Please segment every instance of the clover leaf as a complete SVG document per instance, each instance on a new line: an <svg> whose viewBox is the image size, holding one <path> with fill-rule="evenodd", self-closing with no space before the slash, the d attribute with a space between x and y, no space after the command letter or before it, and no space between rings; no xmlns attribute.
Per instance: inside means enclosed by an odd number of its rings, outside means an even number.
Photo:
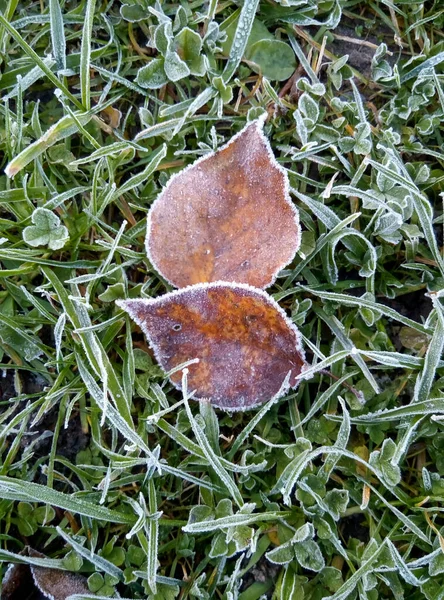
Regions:
<svg viewBox="0 0 444 600"><path fill-rule="evenodd" d="M51 249L55 250L63 248L66 243L69 239L69 234L67 229L64 225L60 225L60 218L49 210L42 208L37 208L33 213L31 217L33 225L26 227L23 231L23 239L29 245L34 247L41 246L46 246Z"/></svg>

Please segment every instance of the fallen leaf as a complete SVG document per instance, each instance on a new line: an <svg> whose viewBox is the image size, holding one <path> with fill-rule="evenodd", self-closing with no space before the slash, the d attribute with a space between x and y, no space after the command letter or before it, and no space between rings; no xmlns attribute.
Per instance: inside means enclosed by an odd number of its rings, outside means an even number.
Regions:
<svg viewBox="0 0 444 600"><path fill-rule="evenodd" d="M124 309L145 333L159 363L167 373L185 362L198 358L198 362L189 366L188 386L195 399L209 399L213 405L231 411L253 408L286 391L281 389L286 377L290 372L289 385L294 388L298 382L298 376L305 368L305 361L298 331L276 302L263 291L244 284L218 282L196 285L172 292L158 298L117 301L118 306ZM171 377L171 381L179 390L181 386L181 372L176 372Z"/></svg>
<svg viewBox="0 0 444 600"><path fill-rule="evenodd" d="M121 111L111 106L107 106L106 108L101 111L101 115L104 119L112 128L117 129L119 126L121 121L122 115Z"/></svg>
<svg viewBox="0 0 444 600"><path fill-rule="evenodd" d="M65 600L70 596L77 594L91 595L86 578L82 575L57 569L42 567L31 564L11 564L4 577L1 588L1 600L23 600L27 598L34 600L40 599ZM46 558L43 554L27 547L22 554L36 558Z"/></svg>
<svg viewBox="0 0 444 600"><path fill-rule="evenodd" d="M146 247L151 262L163 277L178 288L202 282L224 281L244 283L264 289L273 283L279 271L293 259L299 247L301 235L297 210L289 195L289 185L286 173L276 162L268 141L262 131L264 122L263 117L249 124L216 153L201 158L172 178L152 206L148 216Z"/></svg>

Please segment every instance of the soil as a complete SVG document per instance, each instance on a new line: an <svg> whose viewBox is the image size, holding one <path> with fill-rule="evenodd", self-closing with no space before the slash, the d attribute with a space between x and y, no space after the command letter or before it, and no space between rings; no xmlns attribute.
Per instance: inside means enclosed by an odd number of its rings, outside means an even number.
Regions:
<svg viewBox="0 0 444 600"><path fill-rule="evenodd" d="M275 580L280 570L280 566L269 562L263 555L256 564L247 572L243 578L240 592L244 591L251 587L255 582L259 582L263 583L271 580ZM274 586L262 597L269 599L272 597L274 590Z"/></svg>
<svg viewBox="0 0 444 600"><path fill-rule="evenodd" d="M378 302L395 310L401 314L420 323L426 320L432 308L432 302L425 294L425 290L419 290L414 292L391 299L384 297L378 297Z"/></svg>
<svg viewBox="0 0 444 600"><path fill-rule="evenodd" d="M392 65L397 62L399 55L399 48L394 44L392 31L388 29L383 29L374 33L369 33L360 38L357 34L355 30L354 24L345 25L342 23L333 32L336 37L332 42L327 44L326 48L336 56L340 57L345 55L349 55L348 64L368 79L371 79L371 62L375 53L375 49L365 44L368 42L377 46L381 44L383 39L392 55L388 55L384 58ZM346 37L356 41L356 43L345 40L340 38Z"/></svg>
<svg viewBox="0 0 444 600"><path fill-rule="evenodd" d="M57 445L57 454L73 462L78 452L88 447L90 436L82 431L79 415L74 410L67 429L61 428ZM45 432L53 433L57 418L57 406L46 413L42 419L24 434L21 441L21 447L24 451L36 438ZM47 381L26 371L22 371L20 375L23 394L39 394L47 385ZM6 370L0 378L0 401L4 403L17 396L14 385L14 374L13 370ZM52 434L41 438L37 444L32 448L36 458L47 456L51 450L52 440Z"/></svg>
<svg viewBox="0 0 444 600"><path fill-rule="evenodd" d="M369 540L369 530L365 523L365 517L361 514L355 514L342 518L340 521L340 530L344 540L346 543L350 538L354 538L367 543Z"/></svg>

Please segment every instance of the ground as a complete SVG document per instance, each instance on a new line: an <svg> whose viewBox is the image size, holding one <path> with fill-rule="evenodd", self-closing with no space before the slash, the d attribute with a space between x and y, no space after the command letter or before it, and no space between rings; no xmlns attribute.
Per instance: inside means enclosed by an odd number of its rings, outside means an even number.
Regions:
<svg viewBox="0 0 444 600"><path fill-rule="evenodd" d="M441 0L422 2L275 0L169 2L84 0L25 2L0 0L0 263L0 465L0 555L3 577L9 565L24 562L48 581L34 590L28 566L16 570L21 587L5 582L2 598L66 597L75 589L89 589L93 596L157 600L209 598L252 600L384 599L437 600L443 597L444 407L443 217L444 11ZM255 119L261 119L274 157L289 181L291 202L298 210L302 233L300 249L266 290L300 332L310 377L256 409L229 413L189 398L168 380L141 330L118 306L115 300L159 297L174 290L166 274L156 270L145 247L148 211L173 175L220 148ZM255 186L234 181L234 188L254 197ZM234 210L226 216L231 234L240 223ZM173 228L162 244L167 254L177 234ZM206 191L219 190L211 172ZM275 252L280 236L271 231Z"/></svg>

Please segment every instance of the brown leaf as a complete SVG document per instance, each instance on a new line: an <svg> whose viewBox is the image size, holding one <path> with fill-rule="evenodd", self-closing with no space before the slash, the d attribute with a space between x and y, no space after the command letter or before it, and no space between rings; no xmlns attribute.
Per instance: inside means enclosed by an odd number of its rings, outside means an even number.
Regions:
<svg viewBox="0 0 444 600"><path fill-rule="evenodd" d="M42 599L59 600L65 600L70 596L76 594L92 595L88 588L86 578L82 575L61 570L28 564L12 564L8 569L2 582L1 595L2 600L38 600ZM28 547L23 551L24 556L28 555L35 558L46 558L43 554Z"/></svg>
<svg viewBox="0 0 444 600"><path fill-rule="evenodd" d="M200 159L172 178L152 206L148 216L146 247L151 262L163 277L178 288L201 282L225 281L245 283L264 289L273 283L279 271L293 259L299 247L301 236L297 209L290 199L287 174L276 162L268 141L262 131L264 120L260 119L249 124L216 153Z"/></svg>
<svg viewBox="0 0 444 600"><path fill-rule="evenodd" d="M259 405L277 395L288 373L291 372L289 382L293 388L297 383L297 377L305 367L305 361L298 331L275 301L267 293L247 285L218 282L207 284L199 284L167 294L158 298L118 301L118 305L125 310L142 329L149 341L160 364L166 372L190 360L198 358L199 362L189 366L188 386L196 399L209 399L214 406L230 410L246 410ZM180 389L181 373L177 372L170 377L175 386Z"/></svg>
<svg viewBox="0 0 444 600"><path fill-rule="evenodd" d="M35 593L35 587L29 565L25 564L11 564L8 568L2 581L1 594L2 600L20 600L32 598L33 592Z"/></svg>
<svg viewBox="0 0 444 600"><path fill-rule="evenodd" d="M39 567L32 565L31 570L36 586L43 594L47 598L55 600L66 600L70 595L79 594L91 595L88 587L86 578L81 575L73 573L49 568Z"/></svg>

